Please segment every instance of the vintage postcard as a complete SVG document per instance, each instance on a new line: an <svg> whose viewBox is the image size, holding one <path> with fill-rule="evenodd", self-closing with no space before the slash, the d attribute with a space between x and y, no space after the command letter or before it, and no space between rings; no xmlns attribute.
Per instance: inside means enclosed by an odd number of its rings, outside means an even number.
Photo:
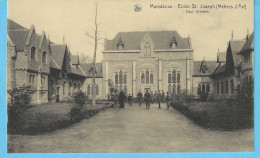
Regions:
<svg viewBox="0 0 260 158"><path fill-rule="evenodd" d="M254 152L254 106L254 0L149 0L7 0L6 82L7 114L7 153L173 153L230 152Z"/></svg>

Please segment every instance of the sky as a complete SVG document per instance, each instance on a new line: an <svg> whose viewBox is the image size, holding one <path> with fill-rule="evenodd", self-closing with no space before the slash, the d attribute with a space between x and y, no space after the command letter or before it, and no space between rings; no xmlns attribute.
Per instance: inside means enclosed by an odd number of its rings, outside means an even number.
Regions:
<svg viewBox="0 0 260 158"><path fill-rule="evenodd" d="M231 40L231 35L233 30L233 40L245 39L248 29L251 34L254 30L254 0L235 0L231 1L221 0L155 0L98 0L98 14L97 19L98 23L99 37L102 38L113 39L118 32L145 31L175 30L183 37L190 37L194 54L194 60L201 60L205 57L206 60L216 60L218 48L220 52L226 51L228 41ZM37 33L40 34L44 31L54 43L63 43L63 39L68 44L69 48L73 54L83 54L93 56L94 46L89 43L94 43L93 39L85 35L88 32L93 35L95 11L95 4L96 0L8 0L7 17L29 29L33 23ZM210 13L192 14L186 13L186 10L202 10L204 9L178 8L179 3L181 5L190 5L195 4L199 7L201 4L206 5L218 4L227 5L246 4L246 9L206 9ZM102 51L104 48L103 41L101 40L97 50L97 62L102 61ZM150 4L157 5L172 5L174 8L150 8ZM134 7L138 3L143 9L138 12L134 12Z"/></svg>

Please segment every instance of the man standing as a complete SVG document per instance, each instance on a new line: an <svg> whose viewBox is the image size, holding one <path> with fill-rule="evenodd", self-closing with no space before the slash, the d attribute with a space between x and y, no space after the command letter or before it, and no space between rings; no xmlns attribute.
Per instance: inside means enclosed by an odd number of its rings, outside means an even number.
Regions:
<svg viewBox="0 0 260 158"><path fill-rule="evenodd" d="M149 92L148 91L147 89L144 97L145 97L146 106L146 110L147 108L149 111L150 105L150 101L151 97Z"/></svg>
<svg viewBox="0 0 260 158"><path fill-rule="evenodd" d="M140 106L141 106L142 96L141 90L139 90L139 92L137 96L138 97L139 105Z"/></svg>
<svg viewBox="0 0 260 158"><path fill-rule="evenodd" d="M129 93L127 100L128 100L129 107L132 106L132 97Z"/></svg>
<svg viewBox="0 0 260 158"><path fill-rule="evenodd" d="M160 103L162 96L160 92L160 90L159 90L157 95L158 107L160 110L161 108Z"/></svg>
<svg viewBox="0 0 260 158"><path fill-rule="evenodd" d="M163 104L165 100L165 95L163 89L162 91L162 100Z"/></svg>
<svg viewBox="0 0 260 158"><path fill-rule="evenodd" d="M166 92L166 98L167 110L169 110L170 102L170 97L168 92Z"/></svg>
<svg viewBox="0 0 260 158"><path fill-rule="evenodd" d="M150 95L151 99L151 103L153 104L153 92L151 91Z"/></svg>

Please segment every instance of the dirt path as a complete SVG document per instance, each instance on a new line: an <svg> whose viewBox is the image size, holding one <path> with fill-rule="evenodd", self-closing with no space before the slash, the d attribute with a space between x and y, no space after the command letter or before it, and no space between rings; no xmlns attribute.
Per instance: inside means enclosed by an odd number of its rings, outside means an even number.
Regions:
<svg viewBox="0 0 260 158"><path fill-rule="evenodd" d="M141 108L134 103L133 107L128 107L128 105L123 109L114 108L101 112L90 119L87 119L66 129L59 130L55 132L43 135L33 136L8 136L8 147L10 152L48 153L73 152L82 153L95 152L93 153L106 152L146 152L202 152L253 151L254 147L254 136L253 129L248 129L240 131L230 132L212 131L203 129L195 125L181 114L173 109L169 110L165 110L166 108L164 104L161 109L157 109L157 105L153 104L150 110L145 110L144 104Z"/></svg>

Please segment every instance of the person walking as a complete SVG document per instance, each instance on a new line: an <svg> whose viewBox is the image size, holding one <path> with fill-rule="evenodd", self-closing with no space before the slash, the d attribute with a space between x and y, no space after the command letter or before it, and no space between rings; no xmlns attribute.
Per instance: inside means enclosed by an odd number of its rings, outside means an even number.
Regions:
<svg viewBox="0 0 260 158"><path fill-rule="evenodd" d="M119 102L120 108L124 108L124 104L126 97L123 91L121 91L119 95Z"/></svg>
<svg viewBox="0 0 260 158"><path fill-rule="evenodd" d="M129 106L129 107L132 106L132 96L129 94L127 98Z"/></svg>
<svg viewBox="0 0 260 158"><path fill-rule="evenodd" d="M161 108L160 104L162 96L160 92L160 91L159 89L157 96L158 105L158 109L162 109Z"/></svg>
<svg viewBox="0 0 260 158"><path fill-rule="evenodd" d="M142 94L140 89L139 92L137 96L138 97L139 105L140 106L141 106L142 98Z"/></svg>
<svg viewBox="0 0 260 158"><path fill-rule="evenodd" d="M149 92L148 91L147 89L146 92L144 96L146 104L146 109L148 109L149 111L150 107L150 103L151 97Z"/></svg>
<svg viewBox="0 0 260 158"><path fill-rule="evenodd" d="M166 98L167 110L169 110L170 102L170 96L168 92L166 92Z"/></svg>

